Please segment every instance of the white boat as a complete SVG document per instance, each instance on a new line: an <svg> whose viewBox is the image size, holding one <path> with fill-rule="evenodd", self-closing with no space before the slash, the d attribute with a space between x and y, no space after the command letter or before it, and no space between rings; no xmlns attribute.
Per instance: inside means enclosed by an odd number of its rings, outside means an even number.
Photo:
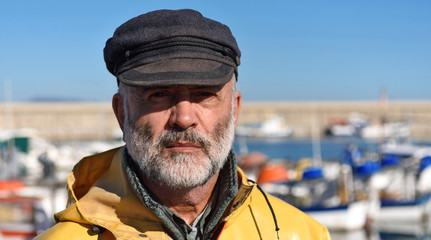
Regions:
<svg viewBox="0 0 431 240"><path fill-rule="evenodd" d="M257 137L290 137L293 133L293 128L287 125L283 117L278 116L274 116L269 118L261 123L253 123L241 125L236 127L236 136Z"/></svg>
<svg viewBox="0 0 431 240"><path fill-rule="evenodd" d="M46 229L51 224L46 213L43 209L41 205L42 198L34 196L24 196L20 193L25 189L25 185L21 181L15 180L0 180L0 240L25 240L34 238L40 231Z"/></svg>
<svg viewBox="0 0 431 240"><path fill-rule="evenodd" d="M331 231L341 231L345 232L363 229L367 221L370 205L368 201L357 201L351 198L352 193L347 189L351 178L351 171L346 172L342 165L329 163L323 169L318 167L306 167L302 170L296 168L293 172L291 171L288 175L296 179L279 183L271 183L261 184L263 189L267 192L289 203L303 211L316 220L325 226ZM273 175L278 174L275 171Z"/></svg>
<svg viewBox="0 0 431 240"><path fill-rule="evenodd" d="M380 149L380 153L385 154L391 154L400 156L405 158L412 157L415 159L420 159L426 156L431 156L431 146L421 145L412 143L412 142L407 139L404 140L389 138L385 143L381 144Z"/></svg>
<svg viewBox="0 0 431 240"><path fill-rule="evenodd" d="M379 239L423 239L423 240L431 238L431 222L420 224L416 222L395 222L387 223L389 222L381 223L377 222L374 227L376 232L378 232L380 237Z"/></svg>
<svg viewBox="0 0 431 240"><path fill-rule="evenodd" d="M39 232L51 226L54 222L53 214L64 209L67 199L67 194L65 186L66 177L70 172L74 164L82 157L102 151L121 144L119 141L111 142L96 141L89 143L78 142L55 146L37 136L37 132L25 129L0 130L0 240L17 240L32 239Z"/></svg>
<svg viewBox="0 0 431 240"><path fill-rule="evenodd" d="M371 184L371 188L377 190L380 196L380 206L379 210L374 216L376 222L383 225L390 223L415 223L420 224L428 221L431 216L431 157L427 156L419 158L415 158L418 154L413 152L413 156L404 159L395 155L389 155L385 156L381 159L382 171L376 174L374 183Z"/></svg>
<svg viewBox="0 0 431 240"><path fill-rule="evenodd" d="M355 112L351 112L347 120L343 119L339 119L333 120L329 127L328 127L326 131L326 135L337 137L350 137L359 135L361 129L368 125L368 121L365 116L366 115L359 113Z"/></svg>
<svg viewBox="0 0 431 240"><path fill-rule="evenodd" d="M357 134L357 130L354 126L350 125L346 125L336 124L338 125L333 125L329 127L327 134L328 135L336 137L347 137L354 136Z"/></svg>
<svg viewBox="0 0 431 240"><path fill-rule="evenodd" d="M375 220L381 225L387 224L402 223L418 223L416 224L427 222L431 215L431 195L427 195L422 197L415 199L411 201L382 201L380 209L377 215Z"/></svg>
<svg viewBox="0 0 431 240"><path fill-rule="evenodd" d="M390 122L392 123L376 124L369 125L361 129L360 134L361 137L369 139L388 138L406 138L410 136L411 128L411 124L407 122Z"/></svg>
<svg viewBox="0 0 431 240"><path fill-rule="evenodd" d="M365 226L367 221L369 210L372 206L370 201L364 200L358 200L354 199L352 189L353 182L351 168L345 165L342 165L326 163L322 169L324 173L319 181L312 181L310 185L313 186L310 188L316 188L313 198L316 198L321 203L316 206L306 208L302 208L302 210L332 231L353 231L363 229ZM303 175L303 178L309 178Z"/></svg>
<svg viewBox="0 0 431 240"><path fill-rule="evenodd" d="M101 152L125 144L119 139L108 141L91 141L83 142L81 141L67 142L55 145L44 139L39 136L37 131L33 129L16 129L12 130L0 130L0 179L19 178L23 180L28 184L33 185L37 185L39 181L48 179L50 180L64 182L75 164L81 159L86 156ZM50 167L52 171L50 176L46 176Z"/></svg>
<svg viewBox="0 0 431 240"><path fill-rule="evenodd" d="M351 231L358 230L362 229L365 225L367 218L367 211L369 207L367 201L359 201L357 202L352 202L347 205L330 208L326 208L304 209L307 214L325 226L332 231Z"/></svg>

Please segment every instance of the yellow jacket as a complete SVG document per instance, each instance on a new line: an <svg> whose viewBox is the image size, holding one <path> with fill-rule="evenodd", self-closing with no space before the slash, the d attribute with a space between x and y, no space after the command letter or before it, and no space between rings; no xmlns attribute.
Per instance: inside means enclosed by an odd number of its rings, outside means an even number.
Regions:
<svg viewBox="0 0 431 240"><path fill-rule="evenodd" d="M123 170L123 148L112 149L112 150L82 159L74 168L67 181L70 202L65 210L55 215L57 224L40 235L35 239L70 239L91 240L101 239L105 240L116 239L130 240L134 239L141 240L169 239L161 223L139 200L130 186ZM279 228L278 235L275 229L275 222L269 206L261 192L257 189L256 185L250 184L242 171L238 168L239 186L238 193L227 210L222 221L224 225L218 239L223 240L229 240L278 239L291 239L330 240L328 230L323 226L307 215L290 205L274 197L267 195L270 203L274 211ZM99 228L94 226L99 226L107 230L98 235Z"/></svg>

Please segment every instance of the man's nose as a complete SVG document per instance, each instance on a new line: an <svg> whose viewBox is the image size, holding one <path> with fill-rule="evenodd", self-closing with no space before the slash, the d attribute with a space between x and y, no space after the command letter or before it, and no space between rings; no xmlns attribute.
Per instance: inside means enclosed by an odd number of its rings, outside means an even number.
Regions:
<svg viewBox="0 0 431 240"><path fill-rule="evenodd" d="M172 108L172 109L169 121L170 126L183 129L187 129L191 127L196 127L197 123L197 118L194 109L193 103L188 100L181 100L176 103Z"/></svg>

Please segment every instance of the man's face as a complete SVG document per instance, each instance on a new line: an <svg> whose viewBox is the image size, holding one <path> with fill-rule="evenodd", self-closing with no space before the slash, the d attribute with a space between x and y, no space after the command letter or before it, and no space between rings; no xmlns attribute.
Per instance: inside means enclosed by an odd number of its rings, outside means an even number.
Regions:
<svg viewBox="0 0 431 240"><path fill-rule="evenodd" d="M215 87L201 87L181 86L157 88L125 87L123 96L126 103L119 101L117 109L124 105L124 123L121 122L121 109L120 114L116 113L123 131L129 153L138 164L149 179L163 185L176 188L191 188L205 183L218 172L223 165L230 150L233 141L235 124L239 110L241 97L239 93L232 94L232 81L224 85ZM116 104L114 96L114 110Z"/></svg>

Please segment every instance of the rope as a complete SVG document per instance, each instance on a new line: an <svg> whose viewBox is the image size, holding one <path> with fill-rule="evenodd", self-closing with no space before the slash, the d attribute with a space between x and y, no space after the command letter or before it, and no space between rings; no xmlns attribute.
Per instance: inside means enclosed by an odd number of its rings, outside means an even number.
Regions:
<svg viewBox="0 0 431 240"><path fill-rule="evenodd" d="M277 220L273 209L271 203L270 205L269 199L268 199L266 194L258 184L254 181L250 179L247 180L250 182L251 182L256 185L256 186L263 195L269 207L274 220L275 226L275 230L277 233L277 239L279 239L279 232L280 228L278 226Z"/></svg>

